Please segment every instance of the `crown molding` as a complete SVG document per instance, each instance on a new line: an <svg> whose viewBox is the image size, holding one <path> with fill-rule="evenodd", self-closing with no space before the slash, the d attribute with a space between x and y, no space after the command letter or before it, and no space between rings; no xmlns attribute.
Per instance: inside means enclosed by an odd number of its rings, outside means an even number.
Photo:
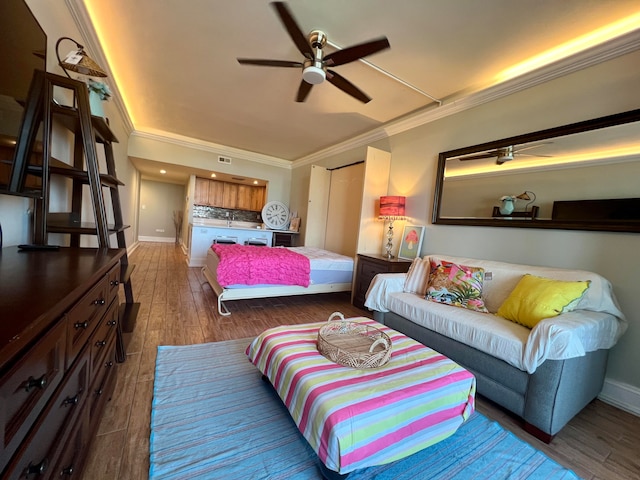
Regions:
<svg viewBox="0 0 640 480"><path fill-rule="evenodd" d="M105 55L85 4L82 0L65 0L65 2L74 22L81 34L83 43L91 53L91 57L107 72L110 78L114 79L113 73ZM123 123L124 128L127 134L131 134L135 128L118 88L117 82L114 80L110 86L112 93L111 98Z"/></svg>
<svg viewBox="0 0 640 480"><path fill-rule="evenodd" d="M280 168L291 169L293 164L290 161L275 157L210 142L176 134L164 131L147 129L148 130L140 129L131 132L131 137L136 137L198 150L229 157L251 161L257 163Z"/></svg>
<svg viewBox="0 0 640 480"><path fill-rule="evenodd" d="M298 159L293 162L293 168L311 164L329 156L333 156L404 132L440 119L519 92L581 70L616 58L640 49L640 28L601 44L590 48L571 56L499 84L445 99L441 106L433 106L401 119L393 121L353 138Z"/></svg>

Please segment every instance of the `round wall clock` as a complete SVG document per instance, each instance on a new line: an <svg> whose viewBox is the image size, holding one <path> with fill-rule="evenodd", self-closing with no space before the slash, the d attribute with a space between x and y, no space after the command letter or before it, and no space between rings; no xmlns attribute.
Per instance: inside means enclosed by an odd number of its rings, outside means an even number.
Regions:
<svg viewBox="0 0 640 480"><path fill-rule="evenodd" d="M265 204L261 212L263 223L269 228L275 230L281 230L286 228L290 222L289 215L289 210L287 206L280 202L276 201L271 201Z"/></svg>

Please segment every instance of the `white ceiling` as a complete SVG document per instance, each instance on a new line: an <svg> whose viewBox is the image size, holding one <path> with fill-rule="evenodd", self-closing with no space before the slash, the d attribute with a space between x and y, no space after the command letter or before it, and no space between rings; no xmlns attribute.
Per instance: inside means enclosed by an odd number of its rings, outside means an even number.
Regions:
<svg viewBox="0 0 640 480"><path fill-rule="evenodd" d="M238 65L237 57L302 61L301 57L268 0L84 0L109 64L110 77L107 82L116 83L136 131L182 136L292 161L374 129L399 118L426 109L437 109L439 104L360 61L334 69L374 99L367 104L360 103L327 82L313 88L305 104L294 101L301 78L300 69ZM345 47L385 35L392 47L367 58L371 63L447 104L495 83L497 75L505 69L628 16L640 14L639 0L292 0L287 3L303 32L321 28L332 43Z"/></svg>

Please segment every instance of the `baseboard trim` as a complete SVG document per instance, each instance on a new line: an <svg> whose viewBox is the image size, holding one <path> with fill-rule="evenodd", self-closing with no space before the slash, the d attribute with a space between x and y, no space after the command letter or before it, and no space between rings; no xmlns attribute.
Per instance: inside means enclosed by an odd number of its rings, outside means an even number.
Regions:
<svg viewBox="0 0 640 480"><path fill-rule="evenodd" d="M138 236L138 241L143 242L150 242L171 243L175 243L175 238L173 237L165 237L143 236Z"/></svg>
<svg viewBox="0 0 640 480"><path fill-rule="evenodd" d="M623 410L638 416L640 416L640 389L636 387L618 381L605 379L604 385L602 390L598 397L601 400Z"/></svg>

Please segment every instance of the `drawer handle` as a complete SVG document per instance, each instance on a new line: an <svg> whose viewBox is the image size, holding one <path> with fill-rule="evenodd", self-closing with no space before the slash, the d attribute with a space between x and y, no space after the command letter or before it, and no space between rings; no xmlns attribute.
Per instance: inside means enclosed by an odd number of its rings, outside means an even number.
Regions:
<svg viewBox="0 0 640 480"><path fill-rule="evenodd" d="M63 405L65 406L68 405L72 405L74 406L78 404L79 400L79 394L77 394L73 397L68 397L63 401Z"/></svg>
<svg viewBox="0 0 640 480"><path fill-rule="evenodd" d="M36 379L35 378L31 376L27 381L25 387L25 391L28 392L35 388L38 388L42 390L47 384L46 374L43 374L40 378Z"/></svg>
<svg viewBox="0 0 640 480"><path fill-rule="evenodd" d="M117 321L113 320L111 320L107 322L107 325L110 326L115 326L117 323Z"/></svg>
<svg viewBox="0 0 640 480"><path fill-rule="evenodd" d="M100 388L95 390L95 394L98 396L102 395L103 391L102 388Z"/></svg>
<svg viewBox="0 0 640 480"><path fill-rule="evenodd" d="M112 280L110 283L111 286L117 286L121 283L117 280Z"/></svg>
<svg viewBox="0 0 640 480"><path fill-rule="evenodd" d="M103 347L107 344L106 340L102 340L104 341L97 341L95 344L96 347Z"/></svg>
<svg viewBox="0 0 640 480"><path fill-rule="evenodd" d="M100 306L105 304L105 300L103 299L96 299L98 300L94 300L93 305Z"/></svg>
<svg viewBox="0 0 640 480"><path fill-rule="evenodd" d="M34 463L30 462L26 470L26 476L33 474L37 475L41 475L45 473L45 472L48 467L48 459L44 458L41 462L37 464L32 464Z"/></svg>
<svg viewBox="0 0 640 480"><path fill-rule="evenodd" d="M77 329L83 328L84 329L88 328L89 324L87 321L83 321L85 322L76 322L73 326Z"/></svg>
<svg viewBox="0 0 640 480"><path fill-rule="evenodd" d="M108 361L110 362L106 362L105 365L106 368L109 368L113 366L113 361Z"/></svg>
<svg viewBox="0 0 640 480"><path fill-rule="evenodd" d="M74 469L72 465L70 466L65 468L60 472L60 476L64 475L67 476L72 476L74 472Z"/></svg>

